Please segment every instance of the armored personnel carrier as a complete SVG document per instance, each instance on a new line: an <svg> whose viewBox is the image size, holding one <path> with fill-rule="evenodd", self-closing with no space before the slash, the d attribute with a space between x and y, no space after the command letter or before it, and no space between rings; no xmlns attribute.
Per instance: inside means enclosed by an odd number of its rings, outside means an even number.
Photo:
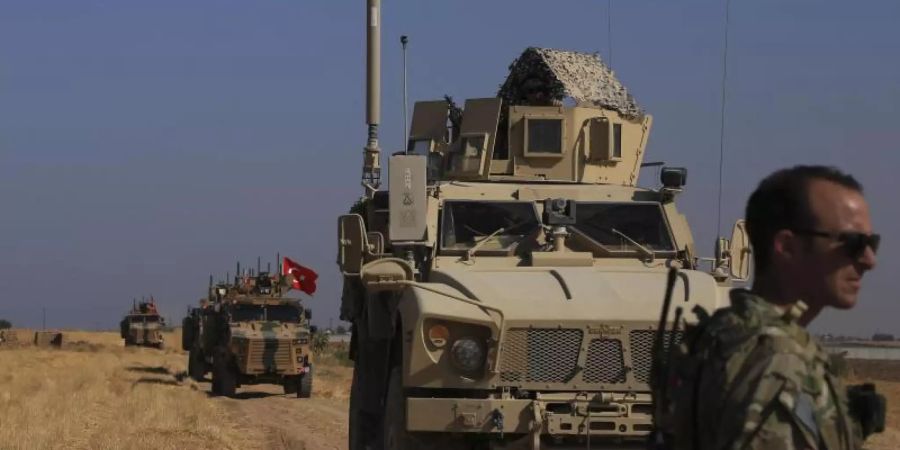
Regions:
<svg viewBox="0 0 900 450"><path fill-rule="evenodd" d="M193 308L183 322L182 346L188 353L189 376L201 381L208 372L212 372L212 393L232 397L240 385L269 383L282 385L286 394L295 394L300 398L310 397L312 392L313 368L311 349L310 311L302 307L299 300L285 297L288 290L285 277L270 275L267 271L252 275L236 276L233 284L210 284L208 295L197 308Z"/></svg>
<svg viewBox="0 0 900 450"><path fill-rule="evenodd" d="M125 316L120 323L120 335L124 340L125 346L140 346L155 347L160 349L164 348L164 341L162 329L165 325L164 319L160 316L155 301L145 301L135 302L132 307Z"/></svg>
<svg viewBox="0 0 900 450"><path fill-rule="evenodd" d="M686 169L652 166L661 173L658 187L637 187L652 121L597 55L529 47L514 62L496 97L467 100L460 109L446 99L415 103L407 149L390 157L388 190L381 189L378 140L379 0L368 0L368 142L364 150L363 181L365 196L338 222L338 263L344 278L341 318L352 322L351 356L355 365L350 404L350 449L489 448L549 448L554 446L643 442L651 431L653 410L650 384L655 333L669 268L682 268L672 303L687 311L698 304L710 311L726 302L726 292L734 280L747 280L749 268L749 248L742 223L736 225L732 240L718 239L715 258L698 258L688 223L675 204L686 182ZM665 343L677 342L678 332L669 331Z"/></svg>

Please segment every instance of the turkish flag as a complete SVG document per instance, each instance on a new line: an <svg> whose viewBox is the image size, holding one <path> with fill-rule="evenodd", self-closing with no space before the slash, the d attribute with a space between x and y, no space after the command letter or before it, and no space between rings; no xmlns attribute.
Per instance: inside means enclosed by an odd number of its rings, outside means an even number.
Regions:
<svg viewBox="0 0 900 450"><path fill-rule="evenodd" d="M317 273L311 269L301 265L286 257L283 257L282 276L292 275L292 288L300 290L310 295L316 291L316 281L318 277Z"/></svg>

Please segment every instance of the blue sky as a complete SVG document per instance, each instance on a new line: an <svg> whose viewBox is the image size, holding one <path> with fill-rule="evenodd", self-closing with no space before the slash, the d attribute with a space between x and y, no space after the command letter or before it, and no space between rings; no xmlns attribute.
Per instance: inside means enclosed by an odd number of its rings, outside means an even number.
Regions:
<svg viewBox="0 0 900 450"><path fill-rule="evenodd" d="M252 265L258 255L273 262L278 251L320 271L319 293L308 302L320 324L337 315L341 282L335 263L335 219L362 193L358 185L364 137L364 1L70 1L4 0L0 5L0 275L0 316L24 326L40 325L42 306L48 309L48 325L59 327L113 327L134 296L154 294L166 315L176 319L203 295L209 272L224 276L238 258ZM848 314L826 314L815 324L818 331L865 333L878 330L900 334L898 296L889 278L898 272L900 214L896 205L900 164L900 3L893 1L734 1L731 12L723 229L740 217L745 199L762 175L794 163L831 163L856 175L866 187L876 226L885 236L879 266L866 280L860 306ZM387 153L401 148L400 34L409 34L410 100L493 96L509 64L527 45L612 53L612 68L655 120L646 159L689 168L688 190L680 200L702 252L709 255L715 238L724 3L715 1L612 1L612 43L607 38L607 1L384 1L383 147Z"/></svg>

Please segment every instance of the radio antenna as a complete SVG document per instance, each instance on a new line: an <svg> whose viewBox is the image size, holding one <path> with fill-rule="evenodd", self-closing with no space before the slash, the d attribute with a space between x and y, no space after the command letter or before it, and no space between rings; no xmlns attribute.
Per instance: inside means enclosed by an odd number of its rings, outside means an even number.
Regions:
<svg viewBox="0 0 900 450"><path fill-rule="evenodd" d="M724 170L725 135L726 119L726 97L729 39L730 0L726 0L725 9L725 17L724 44L722 66L723 65L721 91L721 108L719 166L717 221L717 231L718 237L722 235L721 223L722 219L723 174Z"/></svg>
<svg viewBox="0 0 900 450"><path fill-rule="evenodd" d="M400 38L402 49L402 59L403 71L402 78L403 100L403 134L402 143L406 149L406 153L408 153L407 141L409 136L408 133L408 110L407 81L407 51L408 37L403 34Z"/></svg>
<svg viewBox="0 0 900 450"><path fill-rule="evenodd" d="M608 49L607 56L608 64L607 64L611 69L613 59L612 46L612 5L611 0L608 0L607 5L607 43Z"/></svg>

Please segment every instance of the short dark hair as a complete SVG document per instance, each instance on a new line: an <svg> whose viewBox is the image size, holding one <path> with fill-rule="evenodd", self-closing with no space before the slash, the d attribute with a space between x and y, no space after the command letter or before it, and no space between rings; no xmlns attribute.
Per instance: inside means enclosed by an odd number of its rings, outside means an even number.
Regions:
<svg viewBox="0 0 900 450"><path fill-rule="evenodd" d="M753 248L754 260L757 272L761 272L768 267L772 240L777 232L784 229L813 228L817 225L809 207L808 188L812 180L825 180L862 193L863 189L860 183L850 175L844 173L834 167L800 165L777 171L762 180L750 197L746 206L745 219L750 241Z"/></svg>

